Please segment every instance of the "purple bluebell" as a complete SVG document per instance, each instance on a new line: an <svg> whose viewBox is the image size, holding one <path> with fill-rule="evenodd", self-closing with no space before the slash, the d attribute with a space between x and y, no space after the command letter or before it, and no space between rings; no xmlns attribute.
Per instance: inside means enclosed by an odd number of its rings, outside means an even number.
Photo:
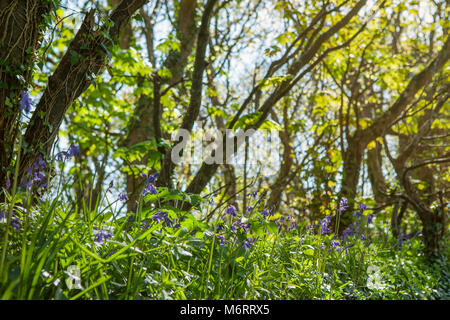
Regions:
<svg viewBox="0 0 450 320"><path fill-rule="evenodd" d="M19 106L20 110L24 111L25 113L29 113L31 110L32 99L30 97L28 92L24 91L23 93L22 91L21 101L20 99Z"/></svg>
<svg viewBox="0 0 450 320"><path fill-rule="evenodd" d="M232 216L237 216L237 212L235 207L233 205L229 205L227 208L225 213Z"/></svg>
<svg viewBox="0 0 450 320"><path fill-rule="evenodd" d="M145 188L142 195L145 196L147 194L156 194L158 193L156 188L153 184L149 183Z"/></svg>
<svg viewBox="0 0 450 320"><path fill-rule="evenodd" d="M331 221L331 216L326 216L322 221L320 225L321 227L321 234L323 235L327 234L331 232L329 228L329 225Z"/></svg>
<svg viewBox="0 0 450 320"><path fill-rule="evenodd" d="M367 223L370 224L372 223L374 216L374 214L369 214L367 217Z"/></svg>
<svg viewBox="0 0 450 320"><path fill-rule="evenodd" d="M340 248L340 244L339 241L333 240L331 242L331 247L337 250L341 249Z"/></svg>
<svg viewBox="0 0 450 320"><path fill-rule="evenodd" d="M141 174L141 176L147 179L147 183L154 183L157 179L159 175L159 173L157 172L152 175L148 175L144 173Z"/></svg>
<svg viewBox="0 0 450 320"><path fill-rule="evenodd" d="M57 161L63 161L69 158L68 153L66 151L63 151L59 152L56 156Z"/></svg>
<svg viewBox="0 0 450 320"><path fill-rule="evenodd" d="M110 232L103 230L101 230L96 233L96 237L94 241L101 244L108 239L113 237L113 236Z"/></svg>
<svg viewBox="0 0 450 320"><path fill-rule="evenodd" d="M269 209L263 209L262 212L263 217L266 219L268 219L266 218L273 215L273 211Z"/></svg>
<svg viewBox="0 0 450 320"><path fill-rule="evenodd" d="M348 209L348 202L346 198L344 197L343 197L340 202L340 212L342 212Z"/></svg>
<svg viewBox="0 0 450 320"><path fill-rule="evenodd" d="M295 221L291 223L288 229L289 232L297 228L298 227L298 223Z"/></svg>
<svg viewBox="0 0 450 320"><path fill-rule="evenodd" d="M122 201L128 201L129 199L126 193L124 192L123 192L119 194L119 199Z"/></svg>
<svg viewBox="0 0 450 320"><path fill-rule="evenodd" d="M220 244L222 245L227 244L230 242L228 241L227 241L223 235L218 235L217 238L220 239Z"/></svg>
<svg viewBox="0 0 450 320"><path fill-rule="evenodd" d="M251 226L251 223L242 223L241 225L240 223L240 228L244 230L244 231L246 234Z"/></svg>
<svg viewBox="0 0 450 320"><path fill-rule="evenodd" d="M152 216L152 217L157 223L165 221L168 219L169 219L168 214L166 211L159 211Z"/></svg>
<svg viewBox="0 0 450 320"><path fill-rule="evenodd" d="M69 148L68 152L69 156L70 158L70 156L74 156L77 157L81 155L80 150L78 146L72 144Z"/></svg>
<svg viewBox="0 0 450 320"><path fill-rule="evenodd" d="M349 237L354 235L355 233L353 226L353 224L351 224L343 231L342 236L343 240L347 240Z"/></svg>
<svg viewBox="0 0 450 320"><path fill-rule="evenodd" d="M255 247L255 246L252 242L252 241L244 240L242 243L242 247L243 245L244 249L249 249L251 247Z"/></svg>

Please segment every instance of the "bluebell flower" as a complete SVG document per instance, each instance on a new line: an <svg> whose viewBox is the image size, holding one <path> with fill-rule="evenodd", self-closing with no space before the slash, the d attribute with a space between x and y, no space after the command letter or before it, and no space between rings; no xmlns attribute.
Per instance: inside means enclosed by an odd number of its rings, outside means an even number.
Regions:
<svg viewBox="0 0 450 320"><path fill-rule="evenodd" d="M374 216L374 214L369 214L367 217L367 223L370 224L372 223Z"/></svg>
<svg viewBox="0 0 450 320"><path fill-rule="evenodd" d="M224 225L225 224L222 223L218 224L216 229L217 231L218 232L224 230Z"/></svg>
<svg viewBox="0 0 450 320"><path fill-rule="evenodd" d="M233 205L229 205L227 208L225 213L232 216L237 216L237 212L235 207Z"/></svg>
<svg viewBox="0 0 450 320"><path fill-rule="evenodd" d="M149 193L150 194L156 194L158 193L156 188L153 184L149 183L145 188L142 195L144 196Z"/></svg>
<svg viewBox="0 0 450 320"><path fill-rule="evenodd" d="M323 235L327 234L331 232L329 229L329 225L331 221L331 216L327 216L322 220L321 225L321 234Z"/></svg>
<svg viewBox="0 0 450 320"><path fill-rule="evenodd" d="M110 232L103 230L99 230L101 231L97 231L95 240L94 241L99 243L101 244L108 239L113 237L113 236Z"/></svg>
<svg viewBox="0 0 450 320"><path fill-rule="evenodd" d="M122 201L128 201L129 199L126 193L124 192L123 192L119 194L119 199Z"/></svg>
<svg viewBox="0 0 450 320"><path fill-rule="evenodd" d="M340 248L340 244L339 241L334 240L332 241L331 242L331 247L337 250L341 249Z"/></svg>
<svg viewBox="0 0 450 320"><path fill-rule="evenodd" d="M293 222L292 222L288 229L289 232L298 227L298 223L295 221Z"/></svg>
<svg viewBox="0 0 450 320"><path fill-rule="evenodd" d="M6 190L9 190L11 183L10 179L8 178L6 182Z"/></svg>
<svg viewBox="0 0 450 320"><path fill-rule="evenodd" d="M367 208L367 207L364 203L360 203L358 207L358 209L362 212L364 212Z"/></svg>
<svg viewBox="0 0 450 320"><path fill-rule="evenodd" d="M78 146L72 144L69 148L68 152L69 156L70 158L70 156L74 156L76 157L80 156L80 150Z"/></svg>
<svg viewBox="0 0 450 320"><path fill-rule="evenodd" d="M66 151L62 151L60 152L56 155L57 162L58 161L63 161L67 159L69 158L67 157L69 157L67 152Z"/></svg>
<svg viewBox="0 0 450 320"><path fill-rule="evenodd" d="M157 179L159 175L159 174L157 171L156 173L152 175L148 175L144 173L141 174L141 176L147 179L147 183L154 183Z"/></svg>
<svg viewBox="0 0 450 320"><path fill-rule="evenodd" d="M223 235L218 235L217 238L220 239L220 244L222 245L227 244L230 242L228 241L227 241Z"/></svg>
<svg viewBox="0 0 450 320"><path fill-rule="evenodd" d="M39 172L41 171L37 172L34 173L33 182L39 182L44 179L44 175L43 172Z"/></svg>
<svg viewBox="0 0 450 320"><path fill-rule="evenodd" d="M151 217L157 222L157 223L167 221L165 220L169 219L168 214L166 211L160 211L156 213Z"/></svg>
<svg viewBox="0 0 450 320"><path fill-rule="evenodd" d="M245 233L247 233L249 228L251 227L251 223L242 223L241 225L240 223L240 228L244 230Z"/></svg>
<svg viewBox="0 0 450 320"><path fill-rule="evenodd" d="M26 112L24 113L29 113L31 110L32 99L30 97L28 92L24 91L22 94L21 101L20 99L19 106L20 110Z"/></svg>
<svg viewBox="0 0 450 320"><path fill-rule="evenodd" d="M344 197L343 197L340 202L340 212L344 211L348 209L348 202L346 198Z"/></svg>
<svg viewBox="0 0 450 320"><path fill-rule="evenodd" d="M343 231L342 236L343 239L346 240L351 236L352 236L356 233L355 232L353 228L353 224L351 224Z"/></svg>
<svg viewBox="0 0 450 320"><path fill-rule="evenodd" d="M249 249L251 247L255 247L255 245L250 241L245 240L242 243L242 247L243 245L244 249Z"/></svg>
<svg viewBox="0 0 450 320"><path fill-rule="evenodd" d="M13 211L10 221L10 225L14 227L16 232L19 231L20 225L20 219L16 216L14 212ZM0 213L0 222L6 223L8 214L5 210L1 210Z"/></svg>
<svg viewBox="0 0 450 320"><path fill-rule="evenodd" d="M38 156L38 157L34 163L33 162L33 166L35 170L44 169L46 168L46 164L44 160L43 160L41 156Z"/></svg>
<svg viewBox="0 0 450 320"><path fill-rule="evenodd" d="M262 212L263 217L266 219L268 219L266 218L273 215L273 211L269 209L263 209Z"/></svg>

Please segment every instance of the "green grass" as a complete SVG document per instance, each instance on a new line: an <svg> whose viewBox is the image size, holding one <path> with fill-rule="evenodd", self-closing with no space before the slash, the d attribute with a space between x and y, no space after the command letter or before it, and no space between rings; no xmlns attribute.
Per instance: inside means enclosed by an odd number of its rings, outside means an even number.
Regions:
<svg viewBox="0 0 450 320"><path fill-rule="evenodd" d="M414 238L400 247L381 226L382 221L375 220L373 225L366 225L366 216L362 216L362 231L368 240L362 240L358 234L345 242L340 241L340 249L331 248L332 234L322 235L315 229L308 229L305 222L289 231L290 222L280 223L277 215L265 219L257 208L246 219L252 224L247 233L240 227L233 233L231 218L224 214L225 208L218 209L213 222L203 223L198 216L207 214L214 208L196 197L168 191L162 187L158 195L146 195L136 216L120 216L113 211L114 205L110 204L104 209L82 214L74 205L60 201L61 194L32 206L27 194L13 194L0 208L6 212L14 212L20 219L19 231L5 221L0 224L1 255L2 253L0 299L448 299L450 290L448 261L448 252L440 259L431 262L422 255L423 245L420 238ZM162 200L193 201L198 208L183 212L174 206L162 205ZM153 214L165 210L176 227L152 220ZM108 230L113 235L101 243L95 242L98 230ZM379 288L367 286L371 279L378 280ZM377 278L367 270L374 266L378 268ZM244 249L244 240L254 245ZM220 234L229 243L221 244ZM217 226L222 223L222 230Z"/></svg>

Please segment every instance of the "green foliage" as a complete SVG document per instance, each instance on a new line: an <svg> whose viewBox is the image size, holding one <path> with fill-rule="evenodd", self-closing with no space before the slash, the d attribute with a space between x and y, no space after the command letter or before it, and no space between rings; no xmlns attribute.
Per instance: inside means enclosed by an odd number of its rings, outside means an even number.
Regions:
<svg viewBox="0 0 450 320"><path fill-rule="evenodd" d="M1 299L269 299L448 299L449 286L448 260L444 257L431 263L426 261L421 253L422 245L419 239L413 239L401 245L392 240L380 241L388 235L376 232L377 228L365 228L366 241L357 237L341 242L338 250L332 246L333 235L321 235L305 225L289 228L290 224L283 224L277 215L266 217L259 208L245 216L239 213L235 219L230 219L223 208L217 208L221 213L213 223L200 222L199 210L205 214L214 208L204 202L201 197L159 187L158 194L144 196L140 208L135 214L125 216L113 210L115 201L106 193L107 207L103 210L81 215L79 209L66 205L56 197L32 206L28 194L13 194L15 206L2 205L1 210L12 208L20 218L20 232L3 222L0 225L0 241L9 228L10 245L1 248L6 258L2 266L0 293ZM166 211L168 219L177 225L154 219L156 213ZM181 202L189 202L195 207L188 211L179 210ZM106 232L111 235L99 242L99 232ZM370 268L375 268L377 278L373 278ZM252 225L247 231L242 228L242 224ZM368 284L378 280L376 287ZM249 247L243 246L244 242L251 243Z"/></svg>

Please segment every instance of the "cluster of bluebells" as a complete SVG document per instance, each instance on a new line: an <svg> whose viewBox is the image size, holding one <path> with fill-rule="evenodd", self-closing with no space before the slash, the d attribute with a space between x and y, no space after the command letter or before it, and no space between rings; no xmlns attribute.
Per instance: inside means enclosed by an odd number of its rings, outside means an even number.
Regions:
<svg viewBox="0 0 450 320"><path fill-rule="evenodd" d="M334 250L340 250L344 247L343 243L348 241L352 236L356 236L365 242L366 238L362 232L361 227L364 219L363 216L364 211L368 208L365 204L361 203L358 207L358 210L354 214L355 220L343 231L342 235L339 240L337 236L338 235L334 235L331 241L329 251ZM320 228L320 232L322 235L331 234L330 225L332 218L331 216L326 216L323 220L319 219L318 221L314 221L311 225L307 226L307 230L315 229L316 228ZM339 209L339 214L341 214L349 208L349 206L346 198L342 198L340 202ZM367 225L371 224L375 215L370 213L367 217ZM354 243L351 243L345 246L346 251L347 253L347 248L353 247ZM370 241L366 244L369 245Z"/></svg>
<svg viewBox="0 0 450 320"><path fill-rule="evenodd" d="M344 241L349 239L350 237L355 235L359 236L362 240L366 240L366 239L364 235L360 233L360 227L362 223L363 212L367 209L366 205L362 203L358 205L358 209L354 214L356 220L353 222L343 231L342 238ZM372 223L374 215L372 214L371 214L367 216L367 223L368 225Z"/></svg>
<svg viewBox="0 0 450 320"><path fill-rule="evenodd" d="M319 222L321 229L320 231L322 235L328 234L331 233L330 226L331 220L331 216L327 215L321 222Z"/></svg>
<svg viewBox="0 0 450 320"><path fill-rule="evenodd" d="M32 99L30 97L28 92L27 91L23 91L25 92L22 92L21 101L20 99L19 106L20 110L26 113L29 113L31 110Z"/></svg>
<svg viewBox="0 0 450 320"><path fill-rule="evenodd" d="M155 223L161 223L162 221L163 226L167 226L167 227L175 229L180 227L180 226L176 221L171 219L166 211L158 211L157 213L153 214L152 219L157 222Z"/></svg>
<svg viewBox="0 0 450 320"><path fill-rule="evenodd" d="M48 187L47 180L44 169L46 168L46 164L42 157L38 156L37 160L33 164L33 166L27 169L26 175L23 179L21 185L23 187L25 187L30 191L33 185L38 188L44 188L44 189Z"/></svg>
<svg viewBox="0 0 450 320"><path fill-rule="evenodd" d="M268 217L270 217L274 215L274 214L273 210L264 208L261 213L263 215L264 219L266 219L267 221Z"/></svg>
<svg viewBox="0 0 450 320"><path fill-rule="evenodd" d="M10 225L14 227L16 232L19 231L20 227L20 220L13 211L10 221ZM0 222L5 223L7 223L8 213L4 210L0 210Z"/></svg>
<svg viewBox="0 0 450 320"><path fill-rule="evenodd" d="M281 216L278 220L275 220L276 226L277 224L278 231L282 231L280 230L284 227L287 228L288 232L290 232L298 228L298 224L294 215L290 215L286 217L285 216ZM268 215L263 212L263 216L266 218ZM270 213L270 216L274 215L272 214L274 213ZM268 211L271 212L273 211Z"/></svg>
<svg viewBox="0 0 450 320"><path fill-rule="evenodd" d="M107 240L113 237L113 234L108 231L104 230L97 230L95 234L95 237L94 241L100 244L102 244Z"/></svg>
<svg viewBox="0 0 450 320"><path fill-rule="evenodd" d="M63 161L67 160L72 157L76 157L80 156L80 150L78 146L72 144L69 148L68 150L59 152L56 156L56 159L59 161Z"/></svg>
<svg viewBox="0 0 450 320"><path fill-rule="evenodd" d="M225 213L226 214L232 216L237 216L237 212L236 208L232 205L229 205L226 210Z"/></svg>
<svg viewBox="0 0 450 320"><path fill-rule="evenodd" d="M398 241L398 245L401 249L403 246L403 242L407 241L408 246L411 246L410 242L411 238L418 234L413 233L415 232L409 233L404 232L406 231L400 231L400 232L397 237ZM420 232L419 233L420 235Z"/></svg>
<svg viewBox="0 0 450 320"><path fill-rule="evenodd" d="M346 198L344 197L343 197L340 202L340 208L339 206L340 212L341 213L347 210L349 206L348 207L348 202Z"/></svg>
<svg viewBox="0 0 450 320"><path fill-rule="evenodd" d="M252 224L251 222L243 221L237 218L232 218L230 229L231 234L250 234L250 231ZM249 238L245 240L240 244L245 248L243 249L248 249L255 246L254 243L257 240L253 238ZM225 211L225 214L231 217L237 217L237 209L233 205L229 205ZM229 242L224 235L218 235L217 237L220 241L220 245L224 245L229 244ZM217 225L216 231L219 232L225 230L225 226L222 222Z"/></svg>
<svg viewBox="0 0 450 320"><path fill-rule="evenodd" d="M215 204L214 197L217 197L217 193L215 193L215 195L214 193L208 201L209 205L213 205Z"/></svg>
<svg viewBox="0 0 450 320"><path fill-rule="evenodd" d="M320 233L323 235L330 234L331 232L330 226L332 218L331 216L327 215L326 217L322 219L318 219L318 221L315 221L311 224L307 226L307 230L315 229L316 228L320 227Z"/></svg>
<svg viewBox="0 0 450 320"><path fill-rule="evenodd" d="M119 194L119 200L123 201L124 202L129 200L129 199L126 193L124 192L123 192Z"/></svg>
<svg viewBox="0 0 450 320"><path fill-rule="evenodd" d="M296 220L294 215L291 215L287 217L286 220L288 223L288 232L294 231L293 230L298 228L298 224Z"/></svg>
<svg viewBox="0 0 450 320"><path fill-rule="evenodd" d="M148 175L144 173L143 172L141 176L145 178L147 183L143 191L142 195L144 196L147 194L156 194L158 193L157 189L154 184L154 183L157 179L159 175L159 173L156 173L152 175Z"/></svg>
<svg viewBox="0 0 450 320"><path fill-rule="evenodd" d="M251 222L246 223L240 222L242 221L235 220L232 225L231 230L234 234L235 233L239 230L243 231L244 233L248 233L250 230L251 226Z"/></svg>
<svg viewBox="0 0 450 320"><path fill-rule="evenodd" d="M220 241L220 245L224 245L229 244L229 241L225 239L226 238L222 235L218 235L217 237Z"/></svg>
<svg viewBox="0 0 450 320"><path fill-rule="evenodd" d="M247 250L248 249L252 247L256 247L255 246L256 239L254 238L248 238L248 239L243 241L242 244L243 248Z"/></svg>

